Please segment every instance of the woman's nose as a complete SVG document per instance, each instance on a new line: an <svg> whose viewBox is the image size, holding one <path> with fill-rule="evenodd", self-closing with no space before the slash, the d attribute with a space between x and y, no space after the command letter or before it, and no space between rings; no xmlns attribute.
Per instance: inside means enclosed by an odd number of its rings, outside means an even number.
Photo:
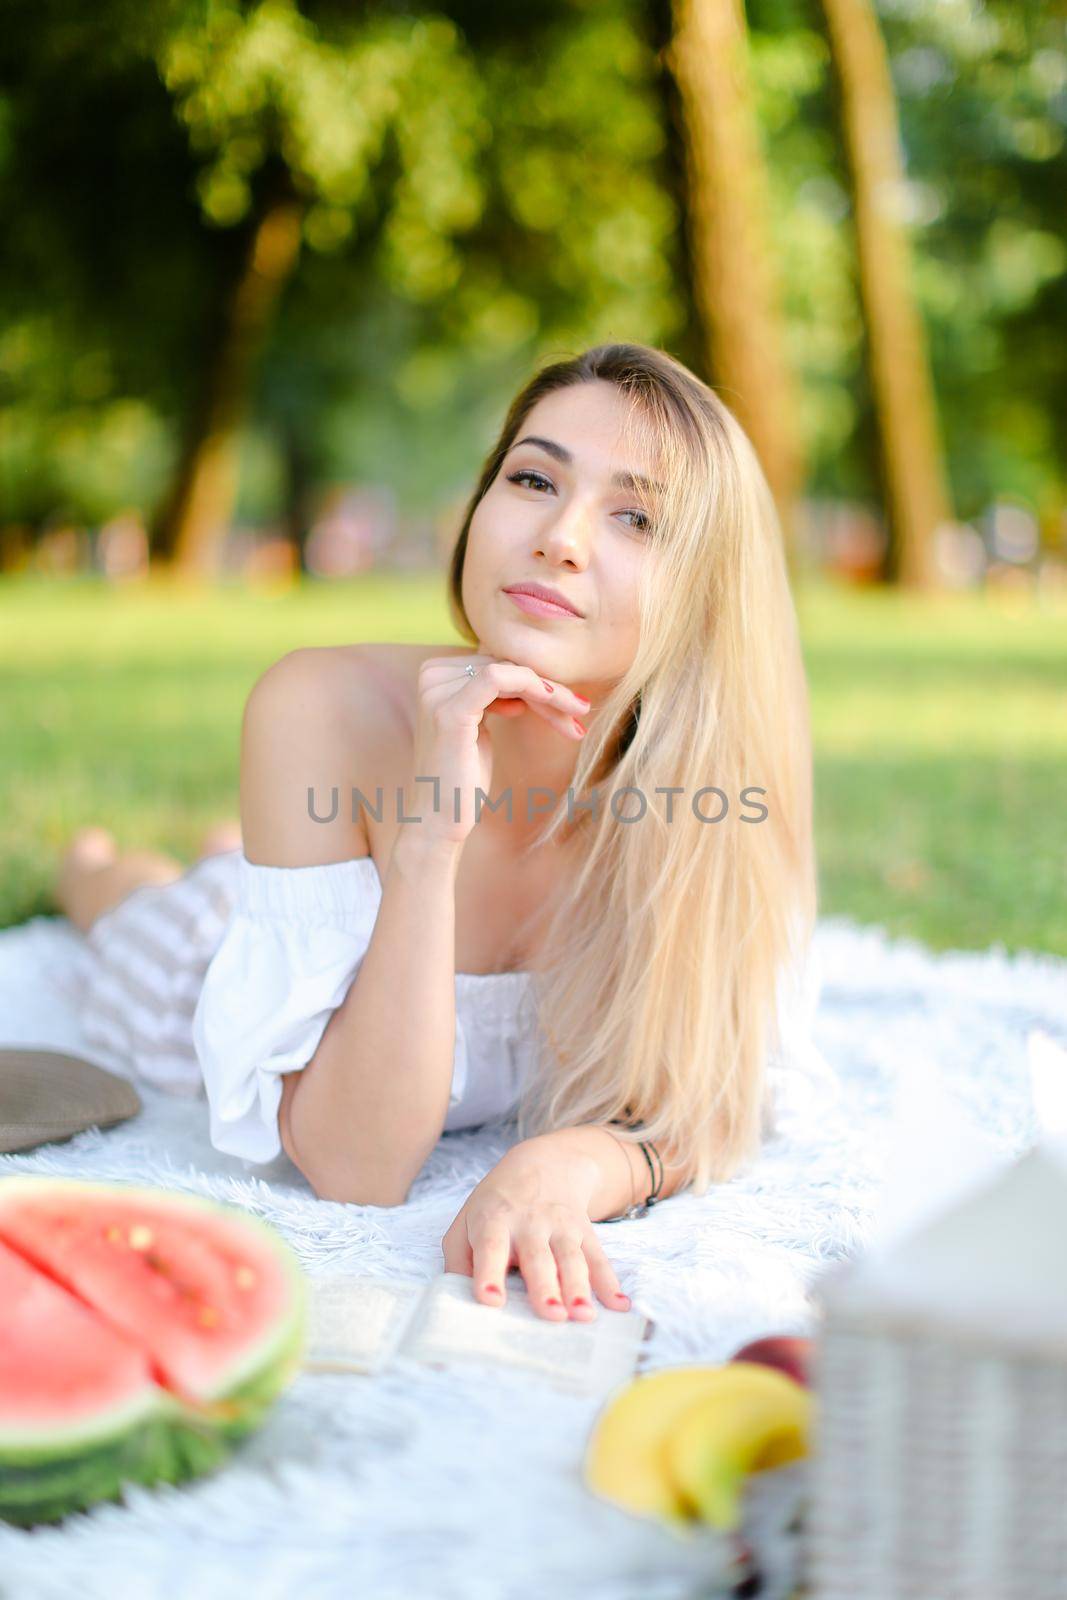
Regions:
<svg viewBox="0 0 1067 1600"><path fill-rule="evenodd" d="M594 531L593 512L575 501L562 507L541 536L545 554L554 561L569 560L577 567L584 568L588 563Z"/></svg>

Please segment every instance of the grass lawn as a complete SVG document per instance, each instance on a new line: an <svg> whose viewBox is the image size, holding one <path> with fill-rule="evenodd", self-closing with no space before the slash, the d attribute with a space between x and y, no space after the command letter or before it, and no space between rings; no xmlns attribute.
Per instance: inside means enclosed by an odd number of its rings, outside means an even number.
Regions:
<svg viewBox="0 0 1067 1600"><path fill-rule="evenodd" d="M1026 948L1067 954L1067 605L983 593L918 600L818 583L799 592L798 606L811 687L816 749L816 819L823 915L842 914L916 937L937 948ZM125 845L156 846L191 863L199 836L211 820L237 814L239 728L244 699L260 671L292 647L368 640L453 641L441 578L382 576L274 592L225 585L199 593L158 583L115 590L91 580L10 579L0 583L0 671L3 742L0 826L0 926L57 911L50 891L60 850L74 828L89 821L105 823Z"/></svg>

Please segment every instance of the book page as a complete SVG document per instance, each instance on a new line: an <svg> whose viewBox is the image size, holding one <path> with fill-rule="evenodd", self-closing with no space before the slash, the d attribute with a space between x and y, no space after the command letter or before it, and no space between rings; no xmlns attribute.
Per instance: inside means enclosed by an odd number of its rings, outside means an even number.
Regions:
<svg viewBox="0 0 1067 1600"><path fill-rule="evenodd" d="M419 1300L428 1286L419 1280L396 1280L346 1274L334 1274L310 1279L308 1337L303 1363L305 1370L375 1372L381 1369L391 1358Z"/></svg>
<svg viewBox="0 0 1067 1600"><path fill-rule="evenodd" d="M432 1283L408 1327L397 1353L413 1360L447 1366L455 1361L486 1361L520 1367L539 1373L564 1390L588 1394L605 1391L633 1377L643 1341L649 1337L653 1323L639 1311L616 1312L598 1303L593 1321L552 1322L536 1313L520 1280L508 1279L506 1304L502 1307L487 1306L474 1299L472 1279L466 1274L444 1273Z"/></svg>

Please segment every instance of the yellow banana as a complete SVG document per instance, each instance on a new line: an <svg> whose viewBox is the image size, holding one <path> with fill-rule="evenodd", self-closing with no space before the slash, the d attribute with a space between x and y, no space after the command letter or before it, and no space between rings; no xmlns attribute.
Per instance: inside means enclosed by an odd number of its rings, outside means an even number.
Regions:
<svg viewBox="0 0 1067 1600"><path fill-rule="evenodd" d="M735 1528L740 1520L741 1493L748 1475L803 1457L808 1453L813 1405L812 1394L792 1377L761 1364L735 1360L715 1370L704 1395L689 1406L673 1428L665 1446L667 1469L679 1500L704 1521L719 1529Z"/></svg>
<svg viewBox="0 0 1067 1600"><path fill-rule="evenodd" d="M691 1523L693 1512L685 1505L666 1467L665 1444L668 1436L695 1402L720 1389L722 1367L687 1366L661 1369L630 1380L610 1395L595 1423L585 1451L584 1478L591 1491L634 1513Z"/></svg>

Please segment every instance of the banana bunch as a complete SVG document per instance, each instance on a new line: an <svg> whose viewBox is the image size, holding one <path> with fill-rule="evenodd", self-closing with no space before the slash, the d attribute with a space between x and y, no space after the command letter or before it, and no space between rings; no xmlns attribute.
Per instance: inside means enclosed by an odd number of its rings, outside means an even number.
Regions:
<svg viewBox="0 0 1067 1600"><path fill-rule="evenodd" d="M635 1378L610 1397L594 1425L585 1454L584 1479L591 1491L636 1514L660 1518L668 1524L703 1522L721 1530L734 1530L740 1522L742 1492L749 1475L808 1455L814 1400L804 1379L762 1359L735 1358L723 1365L666 1368Z"/></svg>

